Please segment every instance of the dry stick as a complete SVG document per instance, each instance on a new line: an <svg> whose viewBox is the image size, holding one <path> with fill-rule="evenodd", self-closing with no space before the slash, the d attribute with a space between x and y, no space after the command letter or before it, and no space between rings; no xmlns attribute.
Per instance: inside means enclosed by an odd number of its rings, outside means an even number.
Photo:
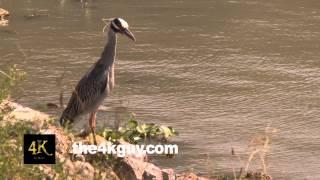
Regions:
<svg viewBox="0 0 320 180"><path fill-rule="evenodd" d="M270 137L268 135L269 124L266 128L265 133L263 140L263 146L259 148L257 148L253 151L251 153L248 159L245 170L245 173L248 173L249 165L256 154L259 153L259 155L261 162L264 174L267 175L266 159L265 161L267 151L269 146L270 141ZM241 179L243 170L242 168L240 171L240 176L239 178ZM233 155L235 155L234 150L232 151ZM274 130L273 130L272 133L276 131Z"/></svg>
<svg viewBox="0 0 320 180"><path fill-rule="evenodd" d="M263 170L265 175L267 174L267 170L265 161L266 153L268 147L269 141L269 137L266 135L265 137L266 139L264 143L263 149L262 150L260 154L261 164L262 162Z"/></svg>
<svg viewBox="0 0 320 180"><path fill-rule="evenodd" d="M1 69L0 72L2 74L8 78L12 80L13 80L11 76L3 71Z"/></svg>
<svg viewBox="0 0 320 180"><path fill-rule="evenodd" d="M265 163L265 156L261 154L260 153L260 158L263 168L263 174L267 175L267 171Z"/></svg>
<svg viewBox="0 0 320 180"><path fill-rule="evenodd" d="M242 177L243 169L241 166L239 173L239 179L243 178Z"/></svg>
<svg viewBox="0 0 320 180"><path fill-rule="evenodd" d="M269 141L269 137L266 135L265 134L265 138L263 146L264 147L258 148L251 153L247 162L246 168L245 170L246 174L248 171L249 165L252 160L257 153L259 153L260 157L260 158L265 175L267 171L266 168L265 161L264 157L265 159L266 150L268 147Z"/></svg>
<svg viewBox="0 0 320 180"><path fill-rule="evenodd" d="M261 149L257 149L253 151L250 155L248 159L247 164L245 170L246 174L248 171L249 165L253 158L254 158L255 154L259 152L260 150Z"/></svg>
<svg viewBox="0 0 320 180"><path fill-rule="evenodd" d="M59 102L60 106L63 110L64 106L63 99L63 91L62 82L65 75L65 71L63 71L62 75L58 78L57 79L57 85L60 90L59 97Z"/></svg>
<svg viewBox="0 0 320 180"><path fill-rule="evenodd" d="M24 58L24 62L26 62L27 58L27 56L23 49L22 50L20 42L17 42L16 44L18 51L22 54Z"/></svg>
<svg viewBox="0 0 320 180"><path fill-rule="evenodd" d="M64 108L63 97L63 92L61 89L59 96L59 103L62 110Z"/></svg>
<svg viewBox="0 0 320 180"><path fill-rule="evenodd" d="M236 173L234 168L232 168L233 172L234 180L238 180L237 179Z"/></svg>
<svg viewBox="0 0 320 180"><path fill-rule="evenodd" d="M237 156L236 157L239 161L242 166L244 164L243 161L239 155L235 152L234 148L232 148L231 153L233 156ZM242 177L243 168L240 168L239 175L239 179L243 178ZM234 171L235 171L233 167L233 172L234 174L235 180L238 179L236 177L236 173Z"/></svg>
<svg viewBox="0 0 320 180"><path fill-rule="evenodd" d="M114 129L117 131L119 131L119 130L121 119L120 114L121 112L117 106L115 109L115 113L114 111L115 115Z"/></svg>
<svg viewBox="0 0 320 180"><path fill-rule="evenodd" d="M233 175L234 176L234 180L237 180L237 177L234 167L232 167ZM234 149L235 148L231 148L231 153L234 157L236 155ZM233 164L232 166L234 166Z"/></svg>
<svg viewBox="0 0 320 180"><path fill-rule="evenodd" d="M16 46L19 52L23 55L24 59L24 61L25 63L27 59L27 55L24 51L21 46L20 40L19 36L20 38L20 35L17 31L13 30L11 31L15 34L16 34L18 39L17 40L19 41L16 42Z"/></svg>
<svg viewBox="0 0 320 180"><path fill-rule="evenodd" d="M211 170L210 157L209 153L206 153L207 156L206 161L207 173L208 171L208 177L213 177L213 172Z"/></svg>

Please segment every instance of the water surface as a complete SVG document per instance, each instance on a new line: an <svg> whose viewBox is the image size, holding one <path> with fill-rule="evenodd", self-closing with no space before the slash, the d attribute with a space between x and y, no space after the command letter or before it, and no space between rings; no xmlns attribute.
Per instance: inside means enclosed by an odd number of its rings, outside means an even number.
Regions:
<svg viewBox="0 0 320 180"><path fill-rule="evenodd" d="M245 160L248 156L248 146L252 138L263 131L268 126L278 130L273 135L267 162L269 172L276 179L320 179L320 155L320 90L320 50L320 1L280 0L261 1L255 0L203 0L199 1L185 0L140 1L136 0L105 1L99 0L89 1L84 9L79 1L71 0L30 0L26 1L10 0L0 0L0 6L11 11L10 27L0 29L0 67L4 67L8 64L16 64L28 73L27 80L21 85L25 92L19 100L23 104L36 108L48 102L58 102L59 90L55 81L65 71L65 77L63 81L66 101L77 81L98 58L106 41L106 37L102 33L103 23L100 19L120 16L128 21L137 39L135 44L124 37L119 37L116 71L116 88L111 97L103 103L108 107L117 107L121 102L143 122L154 122L175 127L181 133L175 140L180 146L180 155L173 159L155 161L164 167L174 167L180 170L190 168L199 173L215 173L232 172L232 168L238 168L242 165L237 158L231 156L231 147ZM100 126L109 124L114 114L100 111L99 118ZM38 11L45 11L48 15L32 18L24 17ZM260 168L260 160L255 160L252 165L252 169Z"/></svg>

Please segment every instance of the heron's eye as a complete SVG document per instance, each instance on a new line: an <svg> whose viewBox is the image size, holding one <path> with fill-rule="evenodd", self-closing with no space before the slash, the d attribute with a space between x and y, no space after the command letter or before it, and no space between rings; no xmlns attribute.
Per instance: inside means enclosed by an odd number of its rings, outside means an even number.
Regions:
<svg viewBox="0 0 320 180"><path fill-rule="evenodd" d="M123 29L122 25L119 19L117 17L114 21L114 25L119 29Z"/></svg>

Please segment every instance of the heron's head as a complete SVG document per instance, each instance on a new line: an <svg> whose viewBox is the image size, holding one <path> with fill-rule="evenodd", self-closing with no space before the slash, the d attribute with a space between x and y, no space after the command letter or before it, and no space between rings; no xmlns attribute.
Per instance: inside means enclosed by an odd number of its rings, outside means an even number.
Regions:
<svg viewBox="0 0 320 180"><path fill-rule="evenodd" d="M121 18L116 18L112 20L110 26L111 28L114 32L123 34L130 38L130 39L134 41L136 40L133 34L129 29L129 26L127 22Z"/></svg>

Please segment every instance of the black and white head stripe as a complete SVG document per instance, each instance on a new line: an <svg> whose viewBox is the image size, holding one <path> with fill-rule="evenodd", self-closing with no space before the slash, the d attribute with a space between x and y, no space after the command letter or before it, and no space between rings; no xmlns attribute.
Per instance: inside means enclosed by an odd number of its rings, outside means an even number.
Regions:
<svg viewBox="0 0 320 180"><path fill-rule="evenodd" d="M123 31L121 30L128 29L129 26L127 22L124 20L120 18L117 18L111 21L111 28L116 32Z"/></svg>

